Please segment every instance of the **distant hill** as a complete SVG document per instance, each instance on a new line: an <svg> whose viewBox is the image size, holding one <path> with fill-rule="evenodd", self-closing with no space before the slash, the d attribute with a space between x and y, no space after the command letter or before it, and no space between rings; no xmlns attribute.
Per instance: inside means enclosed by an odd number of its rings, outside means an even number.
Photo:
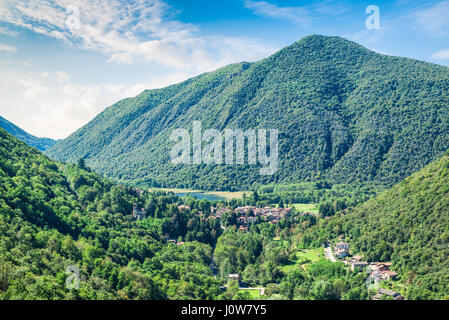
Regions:
<svg viewBox="0 0 449 320"><path fill-rule="evenodd" d="M4 129L8 132L25 142L29 145L36 148L41 151L43 151L49 148L55 144L57 141L49 138L39 138L32 135L26 132L17 126L0 116L0 127Z"/></svg>
<svg viewBox="0 0 449 320"><path fill-rule="evenodd" d="M351 244L351 251L363 254L364 259L371 261L392 261L394 270L400 274L402 284L409 288L406 292L408 299L449 299L449 152L440 159L376 197L357 207L348 214L334 217L309 230L302 239L306 242L311 241L318 245L331 238L336 238L340 235L344 235Z"/></svg>
<svg viewBox="0 0 449 320"><path fill-rule="evenodd" d="M56 159L74 161L83 158L96 170L121 182L142 186L185 187L231 190L250 188L254 183L289 182L323 179L340 183L371 182L384 186L390 186L417 171L442 155L449 148L449 68L404 58L382 55L339 37L309 36L256 63L237 63L162 89L148 90L134 98L125 99L108 108L86 125L48 150L47 154ZM279 169L274 176L259 176L259 166L175 165L170 162L169 154L173 144L169 140L170 133L177 128L191 128L194 120L202 121L203 129L211 128L221 130L228 128L254 129L263 128L279 129Z"/></svg>

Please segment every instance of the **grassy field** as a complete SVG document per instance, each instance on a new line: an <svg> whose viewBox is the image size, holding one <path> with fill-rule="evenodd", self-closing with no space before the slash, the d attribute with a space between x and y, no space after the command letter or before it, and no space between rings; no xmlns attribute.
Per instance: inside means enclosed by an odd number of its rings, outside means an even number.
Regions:
<svg viewBox="0 0 449 320"><path fill-rule="evenodd" d="M206 195L212 195L223 198L227 200L236 199L241 199L243 198L243 194L250 195L251 193L252 192L244 191L231 192L229 191L212 191L196 190L192 189L170 188L151 188L150 191L158 190L161 191L177 193L203 193Z"/></svg>
<svg viewBox="0 0 449 320"><path fill-rule="evenodd" d="M306 250L299 250L296 254L296 259L290 261L290 263L285 265L280 268L283 272L287 273L291 272L300 268L302 268L306 269L309 264L325 259L323 248L316 248L318 249ZM309 261L305 263L304 262L305 260Z"/></svg>
<svg viewBox="0 0 449 320"><path fill-rule="evenodd" d="M297 211L311 213L317 214L319 213L319 209L317 205L318 204L311 203L313 204L305 204L295 203L297 204L292 204L292 205Z"/></svg>
<svg viewBox="0 0 449 320"><path fill-rule="evenodd" d="M261 298L259 291L259 289L240 289L240 291L244 292L248 292L250 294L251 298L256 300Z"/></svg>
<svg viewBox="0 0 449 320"><path fill-rule="evenodd" d="M205 192L205 194L209 194L214 195L221 197L222 197L228 200L235 199L242 199L244 192L248 197L251 193L252 192L244 191L231 192L225 191L213 191L211 192Z"/></svg>

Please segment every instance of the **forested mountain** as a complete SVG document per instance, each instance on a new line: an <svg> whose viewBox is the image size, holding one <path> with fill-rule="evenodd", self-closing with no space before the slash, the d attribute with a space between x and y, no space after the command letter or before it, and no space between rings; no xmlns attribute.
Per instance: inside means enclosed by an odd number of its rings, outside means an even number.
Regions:
<svg viewBox="0 0 449 320"><path fill-rule="evenodd" d="M212 256L211 245L219 235L220 227L186 214L181 217L174 202L178 197L144 192L111 183L93 173L80 161L81 166L61 164L53 161L0 128L0 299L206 299L218 296L219 283L213 279L209 266ZM67 288L68 266L79 267L80 288ZM191 241L184 246L168 245L163 239L163 234L185 236ZM132 217L133 202L147 210L147 219L138 221Z"/></svg>
<svg viewBox="0 0 449 320"><path fill-rule="evenodd" d="M55 140L48 138L39 138L32 135L26 132L4 118L0 116L0 127L4 129L8 132L25 142L29 145L43 151L53 146L56 142Z"/></svg>
<svg viewBox="0 0 449 320"><path fill-rule="evenodd" d="M350 241L353 252L362 253L364 258L370 261L392 261L394 270L400 273L403 286L407 289L407 298L412 299L449 299L449 156L449 152L440 159L396 185L391 189L355 208L349 213L344 215L340 214L328 220L323 220L316 226L305 231L301 237L304 244L318 245L329 239L334 239L339 236L343 236Z"/></svg>
<svg viewBox="0 0 449 320"><path fill-rule="evenodd" d="M97 171L121 182L144 186L196 187L203 189L239 189L251 187L253 183L283 182L287 183L305 180L326 179L337 183L374 182L379 185L390 186L420 169L443 154L449 145L449 68L404 58L381 55L340 37L309 36L259 62L235 64L162 89L146 91L136 97L123 100L108 108L88 124L47 151L54 159L74 161L83 158ZM262 128L279 130L279 170L272 176L260 176L258 165L175 165L170 162L170 133L177 128L191 129L194 120L201 121L203 129L240 128L244 130Z"/></svg>

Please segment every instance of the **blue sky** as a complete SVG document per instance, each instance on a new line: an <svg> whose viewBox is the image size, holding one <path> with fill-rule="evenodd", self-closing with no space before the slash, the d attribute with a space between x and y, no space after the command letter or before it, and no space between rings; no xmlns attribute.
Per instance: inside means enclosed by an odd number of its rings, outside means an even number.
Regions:
<svg viewBox="0 0 449 320"><path fill-rule="evenodd" d="M0 1L0 115L36 135L62 139L82 126L109 105L123 98L136 95L145 89L157 88L181 81L203 72L210 71L233 62L258 60L310 34L338 35L357 42L380 53L408 57L449 66L449 0L437 1L398 0L394 1L369 1L217 0L7 0ZM378 6L380 14L380 28L369 30L364 23L369 16L365 11L368 5Z"/></svg>

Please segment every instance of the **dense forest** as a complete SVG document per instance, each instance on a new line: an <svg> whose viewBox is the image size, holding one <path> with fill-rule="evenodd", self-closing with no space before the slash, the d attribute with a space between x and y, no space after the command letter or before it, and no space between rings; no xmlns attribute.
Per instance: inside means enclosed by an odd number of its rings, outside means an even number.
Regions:
<svg viewBox="0 0 449 320"><path fill-rule="evenodd" d="M191 215L180 216L174 203L177 197L146 193L140 194L133 189L114 184L91 172L82 161L77 165L67 165L54 162L0 128L0 299L210 299L217 296L219 287L209 267L212 256L211 246L220 234L220 227ZM79 290L66 290L66 267L77 265L82 279ZM190 241L183 246L167 245L164 234L176 236L186 236ZM133 202L146 209L149 219L138 221L132 218Z"/></svg>
<svg viewBox="0 0 449 320"><path fill-rule="evenodd" d="M381 55L340 37L309 36L259 62L234 64L166 88L146 91L134 98L125 99L108 108L85 126L47 151L48 155L58 160L75 162L82 157L95 170L119 182L143 187L147 186L197 188L205 190L254 190L254 184L291 183L326 180L332 183L373 183L385 187L391 186L435 160L445 152L449 143L449 68L404 58ZM175 165L170 162L170 133L177 128L192 129L192 121L201 121L203 129L279 129L279 168L273 176L260 176L259 165L223 165Z"/></svg>
<svg viewBox="0 0 449 320"><path fill-rule="evenodd" d="M223 216L221 224L210 216L213 203L191 197L180 199L172 193L150 192L115 184L97 175L81 160L76 164L63 164L51 160L0 128L0 299L253 299L250 294L228 279L229 273L239 273L248 286L266 286L265 297L272 299L367 299L370 295L364 287L364 277L347 271L342 264L334 264L321 259L307 270L284 270L283 266L293 259L298 247L291 234L298 225L316 225L314 216L302 216L295 213L281 220L277 226L260 220L251 227L248 233L237 232L238 222L234 213ZM245 205L264 205L271 202L255 193L242 199L216 203L215 206L232 208ZM66 282L68 278L67 267L76 266L79 270L81 279L79 288L68 288ZM133 218L133 203L146 211L146 218L142 220ZM189 209L180 210L179 204Z"/></svg>

